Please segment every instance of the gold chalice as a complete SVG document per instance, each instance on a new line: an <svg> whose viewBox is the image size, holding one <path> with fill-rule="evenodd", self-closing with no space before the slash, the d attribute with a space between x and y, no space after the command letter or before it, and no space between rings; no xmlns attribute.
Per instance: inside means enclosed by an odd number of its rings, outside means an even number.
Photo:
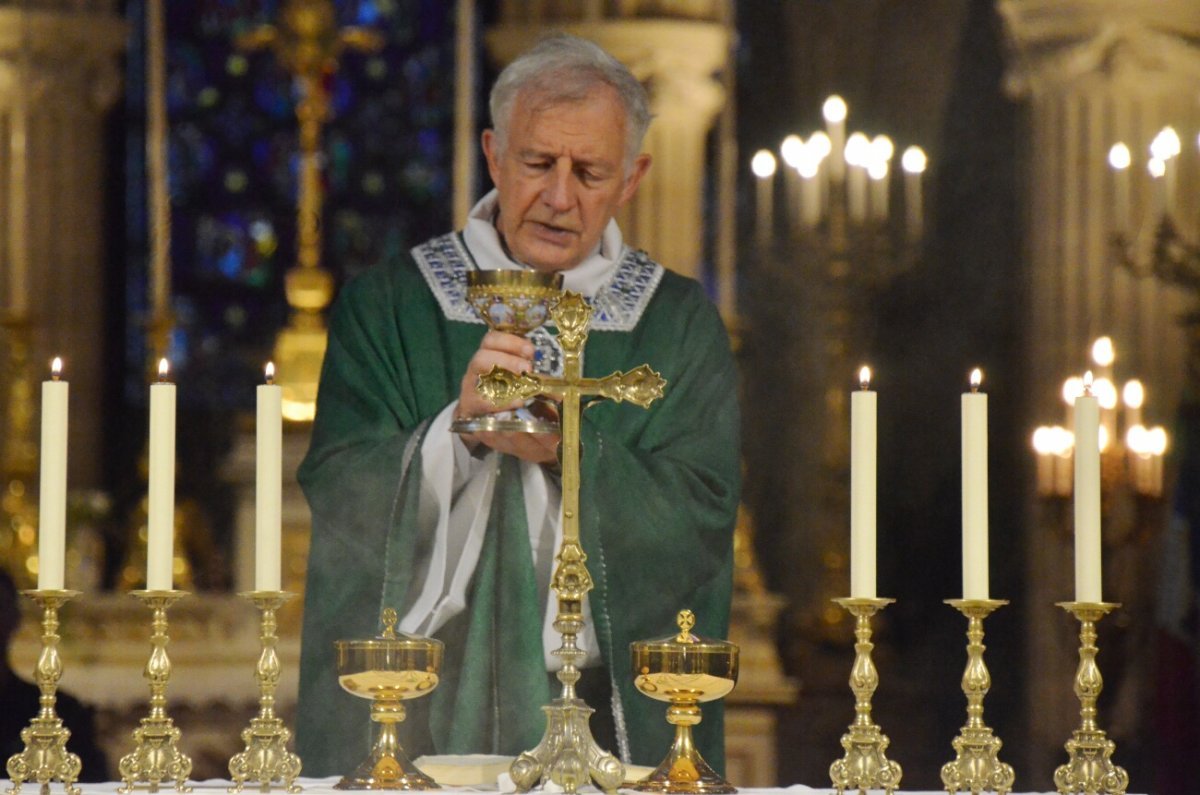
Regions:
<svg viewBox="0 0 1200 795"><path fill-rule="evenodd" d="M735 687L738 673L738 646L727 641L702 639L690 633L696 619L690 609L678 613L679 634L659 640L633 642L631 646L631 657L636 686L645 696L669 702L667 721L676 727L674 742L665 759L648 777L632 785L635 790L666 793L732 793L738 791L707 764L694 745L691 727L702 721L699 703L724 697Z"/></svg>
<svg viewBox="0 0 1200 795"><path fill-rule="evenodd" d="M489 327L495 330L524 336L545 323L561 296L563 278L561 273L546 273L530 270L476 270L468 272L467 300ZM534 398L521 408L454 420L451 430L461 433L494 432L558 433L559 429L558 412L552 401L542 398Z"/></svg>
<svg viewBox="0 0 1200 795"><path fill-rule="evenodd" d="M359 697L372 699L371 719L380 725L379 736L370 754L354 771L336 784L334 788L346 790L414 790L437 789L439 785L413 765L398 742L396 725L406 717L403 701L427 695L437 686L444 645L441 641L396 632L397 612L387 607L382 614L384 629L380 636L368 639L336 641L338 679L342 688Z"/></svg>

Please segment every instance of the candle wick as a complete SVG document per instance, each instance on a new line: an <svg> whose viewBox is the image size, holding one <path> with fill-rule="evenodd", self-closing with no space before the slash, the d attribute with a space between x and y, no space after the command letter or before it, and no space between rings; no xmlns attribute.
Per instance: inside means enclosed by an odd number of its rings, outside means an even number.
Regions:
<svg viewBox="0 0 1200 795"><path fill-rule="evenodd" d="M972 384L970 388L971 393L978 393L979 391L979 385L973 384Z"/></svg>
<svg viewBox="0 0 1200 795"><path fill-rule="evenodd" d="M273 385L274 383L274 379L273 375L267 375L265 379L266 386L267 385Z"/></svg>

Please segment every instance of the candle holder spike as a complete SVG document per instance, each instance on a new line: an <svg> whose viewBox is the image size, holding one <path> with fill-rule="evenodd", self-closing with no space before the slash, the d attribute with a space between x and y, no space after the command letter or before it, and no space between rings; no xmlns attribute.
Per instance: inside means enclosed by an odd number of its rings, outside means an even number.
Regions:
<svg viewBox="0 0 1200 795"><path fill-rule="evenodd" d="M941 780L948 793L968 792L977 795L982 792L995 792L1002 795L1011 791L1015 778L1014 770L1010 765L1000 762L997 755L1003 743L983 721L983 701L991 686L990 674L983 660L984 619L999 607L1009 603L1005 600L971 599L946 600L946 602L968 618L967 649L968 660L961 682L962 689L967 699L967 722L952 743L957 758L941 768Z"/></svg>
<svg viewBox="0 0 1200 795"><path fill-rule="evenodd" d="M34 671L34 679L40 691L40 711L20 733L25 750L8 758L6 769L13 786L7 792L11 795L18 795L24 781L37 782L42 795L49 795L51 781L62 781L68 795L80 795L80 788L75 785L83 768L80 757L65 748L71 733L55 712L57 686L64 669L58 651L58 609L80 592L60 589L24 590L25 595L34 600L42 609L42 649Z"/></svg>
<svg viewBox="0 0 1200 795"><path fill-rule="evenodd" d="M840 741L846 756L830 765L830 777L838 795L855 790L864 795L868 789L881 789L889 795L898 787L902 774L900 765L886 758L885 752L891 741L871 718L871 699L879 683L878 673L871 659L872 644L870 640L872 633L870 620L873 615L896 600L884 598L858 598L852 597L833 600L855 618L856 655L849 682L856 699L856 718Z"/></svg>
<svg viewBox="0 0 1200 795"><path fill-rule="evenodd" d="M255 604L261 613L260 632L261 653L255 669L255 675L259 688L259 713L240 734L246 748L232 757L228 765L234 786L227 789L232 793L240 793L248 781L258 783L260 792L270 792L274 782L281 782L284 790L290 793L300 792L302 788L294 783L301 770L302 764L298 755L286 749L292 733L275 713L275 694L281 674L281 665L276 651L277 635L276 611L295 595L288 592L274 590L258 590L239 594Z"/></svg>
<svg viewBox="0 0 1200 795"><path fill-rule="evenodd" d="M173 781L177 792L188 792L192 789L185 784L192 770L192 759L176 748L182 734L167 714L166 688L171 676L171 664L165 648L169 641L167 611L177 601L188 594L183 590L139 590L130 592L152 610L152 649L143 674L150 684L150 712L133 732L135 750L121 758L118 768L123 783L117 788L117 793L130 793L140 784L146 784L150 793L158 793L159 785L165 781Z"/></svg>
<svg viewBox="0 0 1200 795"><path fill-rule="evenodd" d="M1081 623L1079 661L1074 683L1074 690L1081 703L1081 724L1065 745L1069 761L1055 770L1054 780L1057 791L1065 795L1124 795L1130 780L1126 771L1112 762L1111 758L1116 746L1096 724L1096 704L1104 682L1095 660L1098 651L1096 623L1105 615L1121 605L1115 603L1074 601L1057 603Z"/></svg>

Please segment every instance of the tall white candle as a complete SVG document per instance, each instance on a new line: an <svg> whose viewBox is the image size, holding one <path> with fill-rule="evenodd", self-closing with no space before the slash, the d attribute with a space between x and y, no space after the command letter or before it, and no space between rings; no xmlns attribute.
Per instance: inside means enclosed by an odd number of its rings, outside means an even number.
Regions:
<svg viewBox="0 0 1200 795"><path fill-rule="evenodd" d="M876 598L876 481L877 393L869 389L870 369L864 366L860 372L861 389L851 394L851 598Z"/></svg>
<svg viewBox="0 0 1200 795"><path fill-rule="evenodd" d="M1075 461L1074 478L1075 564L1075 599L1080 602L1101 602L1101 491L1099 435L1099 400L1091 391L1091 372L1084 377L1085 392L1075 399Z"/></svg>
<svg viewBox="0 0 1200 795"><path fill-rule="evenodd" d="M971 374L971 391L963 394L961 400L962 444L962 517L963 599L989 599L988 523L988 482L987 395L979 391L983 373L977 368Z"/></svg>
<svg viewBox="0 0 1200 795"><path fill-rule="evenodd" d="M838 95L832 95L825 100L822 107L823 116L826 122L826 130L830 143L830 177L835 184L844 180L846 162L844 158L844 147L846 142L845 123L848 113L848 107L845 101Z"/></svg>
<svg viewBox="0 0 1200 795"><path fill-rule="evenodd" d="M910 240L918 240L923 235L923 207L922 176L927 166L927 158L921 147L909 146L901 157L901 165L904 173L906 231Z"/></svg>
<svg viewBox="0 0 1200 795"><path fill-rule="evenodd" d="M66 512L68 410L69 384L60 378L62 364L61 359L55 358L52 365L52 378L42 383L42 397L38 577L38 589L43 590L58 590L64 587Z"/></svg>
<svg viewBox="0 0 1200 795"><path fill-rule="evenodd" d="M281 586L281 495L282 435L281 387L274 383L274 364L269 362L266 368L266 383L257 387L256 458L256 564L255 589L261 591L279 591Z"/></svg>
<svg viewBox="0 0 1200 795"><path fill-rule="evenodd" d="M766 150L759 150L752 159L751 168L756 178L756 219L755 228L757 244L764 249L770 246L773 237L774 203L774 177L777 165L774 155Z"/></svg>
<svg viewBox="0 0 1200 795"><path fill-rule="evenodd" d="M176 387L167 380L168 364L165 358L159 363L159 381L150 386L149 461L148 503L147 590L173 590L174 491L175 479Z"/></svg>

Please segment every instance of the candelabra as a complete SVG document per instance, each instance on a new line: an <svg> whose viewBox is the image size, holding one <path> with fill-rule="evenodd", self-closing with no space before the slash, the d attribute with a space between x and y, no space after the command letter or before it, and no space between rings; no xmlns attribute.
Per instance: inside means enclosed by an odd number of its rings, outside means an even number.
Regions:
<svg viewBox="0 0 1200 795"><path fill-rule="evenodd" d="M772 270L766 280L776 289L793 283L799 300L812 308L810 315L820 325L806 336L822 340L820 351L813 351L822 401L820 457L815 518L809 522L813 556L823 564L805 600L801 622L823 641L842 642L847 614L833 606L832 598L847 591L843 519L848 513L849 450L845 430L850 420L844 380L855 370L864 351L858 347L870 334L867 306L873 294L914 263L923 235L922 181L927 161L920 147L908 147L901 159L904 175L902 190L891 179L894 144L886 134L870 138L861 131L846 135L848 110L843 98L832 96L823 105L825 128L804 138L792 134L781 143L782 212L775 212L777 157L764 149L756 153L750 165L757 178L755 242L759 262ZM893 193L902 193L903 200L892 201Z"/></svg>

